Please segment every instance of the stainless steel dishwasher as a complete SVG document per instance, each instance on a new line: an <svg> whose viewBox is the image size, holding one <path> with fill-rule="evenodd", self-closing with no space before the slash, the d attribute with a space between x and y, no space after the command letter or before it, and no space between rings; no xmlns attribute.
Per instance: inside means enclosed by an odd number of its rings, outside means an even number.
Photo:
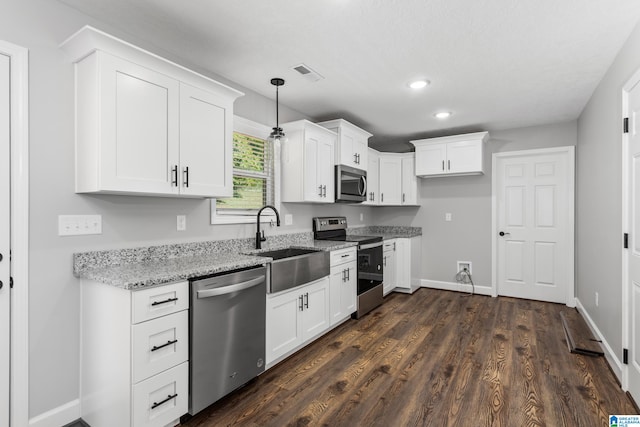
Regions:
<svg viewBox="0 0 640 427"><path fill-rule="evenodd" d="M190 383L189 414L193 415L247 382L264 371L265 345L266 275L266 267L260 267L237 271L192 281L191 286L190 329Z"/></svg>

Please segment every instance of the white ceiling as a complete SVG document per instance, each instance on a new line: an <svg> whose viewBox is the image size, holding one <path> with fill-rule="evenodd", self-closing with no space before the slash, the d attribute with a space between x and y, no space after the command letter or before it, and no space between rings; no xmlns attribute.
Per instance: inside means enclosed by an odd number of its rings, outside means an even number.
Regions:
<svg viewBox="0 0 640 427"><path fill-rule="evenodd" d="M271 77L283 77L287 82L280 90L280 103L317 119L345 118L373 133L374 145L390 141L406 141L414 137L436 136L465 131L504 129L576 119L595 88L640 17L640 1L636 0L288 0L59 0L76 9L268 97L275 98L275 89L270 83ZM326 78L312 84L290 68L303 62ZM430 87L417 92L407 88L407 82L421 76L431 81ZM441 110L453 111L454 115L446 121L436 120L432 114Z"/></svg>

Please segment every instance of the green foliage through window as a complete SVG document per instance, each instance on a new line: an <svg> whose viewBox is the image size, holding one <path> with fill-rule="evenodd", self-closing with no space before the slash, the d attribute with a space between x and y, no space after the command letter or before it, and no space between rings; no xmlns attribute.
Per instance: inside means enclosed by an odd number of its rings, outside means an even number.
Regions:
<svg viewBox="0 0 640 427"><path fill-rule="evenodd" d="M226 210L256 210L267 204L272 203L273 195L273 180L272 150L268 142L262 139L240 133L234 131L233 136L233 197L218 199L216 208Z"/></svg>

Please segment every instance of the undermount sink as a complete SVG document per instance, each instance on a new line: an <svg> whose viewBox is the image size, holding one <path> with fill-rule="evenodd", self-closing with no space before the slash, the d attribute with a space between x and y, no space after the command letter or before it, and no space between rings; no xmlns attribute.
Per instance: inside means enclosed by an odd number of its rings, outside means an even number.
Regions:
<svg viewBox="0 0 640 427"><path fill-rule="evenodd" d="M267 272L267 293L274 293L293 288L313 281L329 275L330 271L330 261L329 252L310 249L286 248L282 249L262 252L254 254L257 256L269 257L274 260L268 265Z"/></svg>

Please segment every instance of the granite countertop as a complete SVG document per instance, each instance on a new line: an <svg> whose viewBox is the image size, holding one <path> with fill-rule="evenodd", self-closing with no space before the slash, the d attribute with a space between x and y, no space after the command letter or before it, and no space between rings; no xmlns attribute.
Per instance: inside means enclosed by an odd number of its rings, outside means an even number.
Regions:
<svg viewBox="0 0 640 427"><path fill-rule="evenodd" d="M99 282L128 290L132 290L201 277L248 267L263 265L273 260L269 257L257 256L262 252L286 248L314 249L324 251L336 250L358 245L357 243L313 240L311 233L304 233L304 236L296 235L289 237L274 236L264 244L264 248L259 250L253 249L254 240L249 238L247 243L239 240L170 245L150 247L74 254L74 274L80 278Z"/></svg>
<svg viewBox="0 0 640 427"><path fill-rule="evenodd" d="M286 248L314 249L324 251L336 250L357 246L356 242L313 240L313 232L305 232L270 236L261 251L254 249L255 240L251 238L176 244L135 248L78 253L74 254L73 270L76 277L99 282L128 290L132 290L196 278L238 269L262 265L271 262L272 258L256 255L262 252ZM381 235L385 239L421 236L421 228L417 227L370 226L347 230L349 234L364 235Z"/></svg>

